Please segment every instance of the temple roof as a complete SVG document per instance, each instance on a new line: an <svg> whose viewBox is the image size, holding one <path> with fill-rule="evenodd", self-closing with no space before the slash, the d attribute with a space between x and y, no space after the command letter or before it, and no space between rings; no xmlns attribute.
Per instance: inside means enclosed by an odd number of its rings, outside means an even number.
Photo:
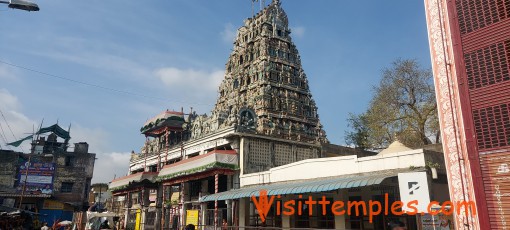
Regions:
<svg viewBox="0 0 510 230"><path fill-rule="evenodd" d="M385 149L378 153L380 154L377 155L385 155L385 154L401 152L412 150L412 149L406 146L399 141L397 140L396 140Z"/></svg>
<svg viewBox="0 0 510 230"><path fill-rule="evenodd" d="M160 129L161 128L168 127L173 128L182 129L182 125L185 123L184 114L183 112L171 111L167 110L162 112L156 116L146 121L142 128L140 129L141 133L146 134Z"/></svg>

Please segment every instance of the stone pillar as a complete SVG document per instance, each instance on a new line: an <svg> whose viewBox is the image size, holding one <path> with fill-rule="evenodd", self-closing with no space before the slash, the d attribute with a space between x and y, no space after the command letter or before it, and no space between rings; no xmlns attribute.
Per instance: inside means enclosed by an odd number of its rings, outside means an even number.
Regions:
<svg viewBox="0 0 510 230"><path fill-rule="evenodd" d="M344 215L334 215L335 223L335 229L346 229L346 214ZM342 201L347 202L349 197L346 189L342 189L344 190L337 190L333 198L333 202L336 201ZM344 208L344 210L348 211L347 210L346 205L347 207L347 203L345 203Z"/></svg>

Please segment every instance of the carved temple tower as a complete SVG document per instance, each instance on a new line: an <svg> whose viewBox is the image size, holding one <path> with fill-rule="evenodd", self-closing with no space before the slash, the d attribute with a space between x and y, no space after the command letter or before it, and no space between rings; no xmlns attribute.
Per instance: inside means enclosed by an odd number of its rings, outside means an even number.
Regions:
<svg viewBox="0 0 510 230"><path fill-rule="evenodd" d="M240 200L220 201L201 201L205 196L243 187L246 180L260 179L257 175L273 168L295 162L324 156L323 146L328 142L317 113L317 107L310 92L306 76L302 68L299 54L291 39L287 17L278 0L274 1L251 18L245 19L245 24L238 31L233 50L226 64L225 77L218 90L219 94L217 102L210 115L198 115L192 111L187 115L182 111L165 111L146 122L140 131L146 137L146 141L140 152L132 154L129 166L129 175L114 179L109 185L115 201L122 204L117 207L117 212L125 216L125 227L133 226L137 210L143 210L142 217L145 221L144 226L166 228L183 224L188 210L200 210L200 224L206 226L219 226L224 216L229 225L243 225L244 219L236 222L233 213L239 213ZM215 212L208 212L212 207Z"/></svg>
<svg viewBox="0 0 510 230"><path fill-rule="evenodd" d="M235 125L238 132L245 132L310 143L318 143L327 142L325 133L320 123L316 104L310 92L306 75L302 69L300 57L297 49L291 38L287 15L282 8L279 1L274 1L252 18L246 19L243 27L239 28L232 52L226 64L225 77L219 88L219 97L212 114L214 126L220 128Z"/></svg>

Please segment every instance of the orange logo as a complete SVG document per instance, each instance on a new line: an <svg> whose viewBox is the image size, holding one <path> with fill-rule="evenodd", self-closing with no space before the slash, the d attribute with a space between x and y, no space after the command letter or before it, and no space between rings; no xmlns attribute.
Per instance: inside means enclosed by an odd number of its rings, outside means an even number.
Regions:
<svg viewBox="0 0 510 230"><path fill-rule="evenodd" d="M271 196L269 200L268 197L267 192L266 190L262 190L259 192L260 198L257 200L255 196L253 196L251 197L258 211L262 222L265 222L265 220L270 209L272 205L274 200L274 196Z"/></svg>

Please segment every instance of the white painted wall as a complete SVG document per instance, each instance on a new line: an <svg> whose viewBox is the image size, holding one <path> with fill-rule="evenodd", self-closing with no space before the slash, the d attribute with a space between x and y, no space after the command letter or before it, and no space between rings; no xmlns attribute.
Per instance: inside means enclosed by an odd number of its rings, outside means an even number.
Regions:
<svg viewBox="0 0 510 230"><path fill-rule="evenodd" d="M422 167L426 166L425 154L422 149L418 149L401 152L359 158L355 155L337 157L309 159L273 168L268 171L256 173L241 175L240 180L241 187L258 184L297 180L310 179L325 177L337 176L361 173L375 172L385 170L408 168L412 166L417 167Z"/></svg>

